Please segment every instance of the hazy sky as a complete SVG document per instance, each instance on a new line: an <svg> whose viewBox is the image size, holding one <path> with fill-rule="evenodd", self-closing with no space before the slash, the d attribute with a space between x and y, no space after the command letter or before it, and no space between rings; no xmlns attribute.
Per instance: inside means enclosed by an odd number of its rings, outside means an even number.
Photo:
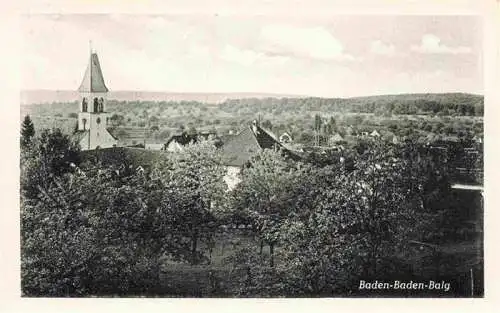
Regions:
<svg viewBox="0 0 500 313"><path fill-rule="evenodd" d="M89 39L99 56L105 80L110 90L140 90L186 92L264 92L337 97L415 92L462 92L483 93L482 44L482 24L480 18L472 16L354 16L350 15L307 17L260 16L142 15L30 15L21 19L24 38L22 48L23 54L22 89L78 89L89 58Z"/></svg>

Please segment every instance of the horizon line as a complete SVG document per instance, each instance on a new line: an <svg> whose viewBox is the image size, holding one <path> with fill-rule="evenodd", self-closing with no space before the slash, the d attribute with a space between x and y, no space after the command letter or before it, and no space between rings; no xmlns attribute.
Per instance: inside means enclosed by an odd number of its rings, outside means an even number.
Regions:
<svg viewBox="0 0 500 313"><path fill-rule="evenodd" d="M264 95L284 97L290 98L294 97L301 98L312 98L335 99L347 99L368 97L385 96L412 95L418 95L435 94L433 95L442 94L465 94L485 97L484 93L471 92L467 91L453 91L431 92L422 91L416 92L386 93L380 93L364 94L349 96L322 96L318 95L296 94L290 93L247 91L213 91L215 92L207 91L171 91L167 90L127 89L118 89L114 90L110 89L108 93L119 92L128 92L132 93L136 92L172 94L186 94L201 95L205 94L214 95L229 95L233 94L254 95ZM50 92L73 92L78 93L78 90L66 89L29 88L27 89L20 89L20 92L47 91Z"/></svg>

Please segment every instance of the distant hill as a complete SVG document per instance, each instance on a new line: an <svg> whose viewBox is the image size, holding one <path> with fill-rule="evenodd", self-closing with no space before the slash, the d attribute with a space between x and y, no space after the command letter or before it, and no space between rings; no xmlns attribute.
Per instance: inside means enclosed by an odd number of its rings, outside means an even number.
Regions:
<svg viewBox="0 0 500 313"><path fill-rule="evenodd" d="M265 93L190 93L168 92L140 91L110 91L108 95L108 99L113 99L119 101L194 101L206 103L220 103L230 99L261 98L303 98L299 95L289 95ZM72 102L78 99L79 95L77 91L65 90L23 90L21 93L21 104L37 104L57 102Z"/></svg>
<svg viewBox="0 0 500 313"><path fill-rule="evenodd" d="M420 93L400 94L378 95L371 96L353 97L347 99L354 101L382 101L386 102L391 101L414 101L418 100L435 101L448 101L452 100L461 102L464 101L483 101L484 96L475 94L465 93L461 93L457 92L455 93Z"/></svg>
<svg viewBox="0 0 500 313"><path fill-rule="evenodd" d="M481 95L462 93L422 93L418 94L406 94L384 95L344 98L321 98L317 97L285 98L280 99L274 98L256 99L229 99L220 105L220 109L228 113L232 113L239 112L243 110L260 114L271 113L278 114L282 112L339 112L362 113L374 113L379 115L390 114L428 114L482 116L483 114L484 97Z"/></svg>

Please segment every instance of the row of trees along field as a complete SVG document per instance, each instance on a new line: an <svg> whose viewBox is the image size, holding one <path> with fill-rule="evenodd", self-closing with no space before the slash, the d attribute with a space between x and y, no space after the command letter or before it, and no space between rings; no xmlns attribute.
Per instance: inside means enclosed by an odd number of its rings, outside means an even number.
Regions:
<svg viewBox="0 0 500 313"><path fill-rule="evenodd" d="M342 162L338 155L331 155L319 162L291 162L276 151L264 151L242 170L240 183L233 191L227 191L223 178L225 170L220 161L220 152L207 142L191 146L177 154L169 154L142 170L120 164L108 165L86 160L69 138L56 129L34 135L26 121L22 129L21 172L21 221L22 291L26 296L146 295L153 296L309 296L351 294L360 279L389 277L405 271L407 240L439 240L441 232L454 227L450 206L454 206L445 165L431 155L419 155L417 146L411 143L399 146L370 142L366 148L348 151L349 162ZM221 237L239 237L233 225L245 225L246 236L251 239L236 247L215 263L212 252ZM195 275L196 290L180 291L190 275ZM175 276L165 277L166 273L181 275L179 285L174 286Z"/></svg>

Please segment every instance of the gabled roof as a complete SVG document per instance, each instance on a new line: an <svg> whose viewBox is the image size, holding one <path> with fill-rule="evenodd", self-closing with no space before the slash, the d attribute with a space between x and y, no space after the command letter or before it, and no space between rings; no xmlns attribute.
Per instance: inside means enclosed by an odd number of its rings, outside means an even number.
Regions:
<svg viewBox="0 0 500 313"><path fill-rule="evenodd" d="M77 91L81 92L108 92L108 89L105 84L97 53L91 53L90 59L81 84Z"/></svg>
<svg viewBox="0 0 500 313"><path fill-rule="evenodd" d="M336 133L334 134L329 137L329 141L336 142L342 141L345 139L338 133Z"/></svg>
<svg viewBox="0 0 500 313"><path fill-rule="evenodd" d="M252 126L247 127L241 132L226 143L224 144L223 151L223 157L225 165L234 166L242 166L248 162L257 154L264 149L271 149L278 148L285 153L284 154L292 159L297 160L301 158L298 154L287 149L271 134L268 131L257 125L253 131Z"/></svg>
<svg viewBox="0 0 500 313"><path fill-rule="evenodd" d="M223 157L226 165L237 166L242 166L251 159L251 157L255 155L265 147L271 147L274 143L279 144L270 137L263 134L263 130L259 138L261 139L261 143L259 143L258 138L251 128L252 127L247 127L241 132L235 136L224 145L223 152Z"/></svg>
<svg viewBox="0 0 500 313"><path fill-rule="evenodd" d="M145 137L145 128L135 127L110 127L112 128L108 128L108 132L114 137L121 140L128 139L132 139L143 140Z"/></svg>
<svg viewBox="0 0 500 313"><path fill-rule="evenodd" d="M168 145L172 142L174 141L180 144L181 145L187 145L191 143L196 143L197 141L196 135L192 135L184 133L179 135L174 135L170 137L170 138L166 143L166 145Z"/></svg>
<svg viewBox="0 0 500 313"><path fill-rule="evenodd" d="M215 145L218 148L222 146L222 142L220 138L217 137L215 133L207 132L203 132L205 133L189 134L185 133L171 136L167 142L166 143L167 146L172 142L174 141L183 146L187 145L191 143L196 143L202 140L207 140L211 139L212 135L214 137Z"/></svg>

